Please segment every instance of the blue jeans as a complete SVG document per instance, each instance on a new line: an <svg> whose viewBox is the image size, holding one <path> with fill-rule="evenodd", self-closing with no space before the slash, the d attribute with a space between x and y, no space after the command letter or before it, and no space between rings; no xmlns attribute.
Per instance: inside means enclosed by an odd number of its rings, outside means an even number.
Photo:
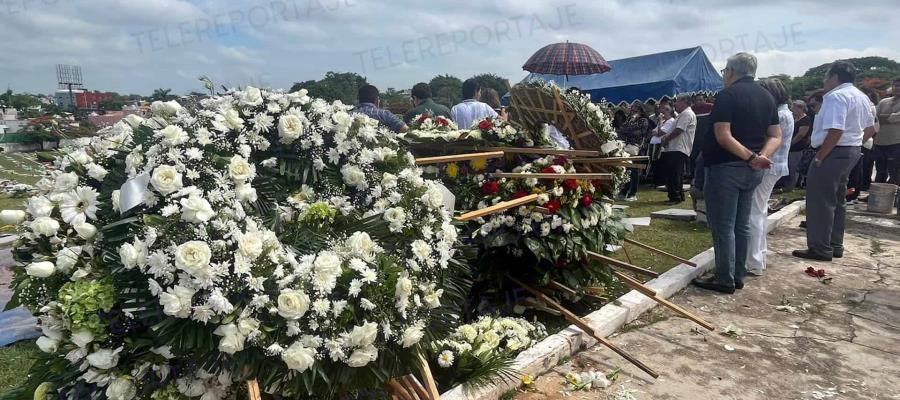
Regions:
<svg viewBox="0 0 900 400"><path fill-rule="evenodd" d="M621 192L627 197L631 197L636 196L637 192L639 188L640 180L640 169L628 169L630 178L629 182L622 188Z"/></svg>
<svg viewBox="0 0 900 400"><path fill-rule="evenodd" d="M752 169L746 162L738 161L707 166L705 173L704 193L707 209L708 222L711 230L715 253L716 279L718 283L727 287L734 287L736 282L742 282L746 274L746 262L750 238L750 226L749 221L754 190L763 178L764 171Z"/></svg>

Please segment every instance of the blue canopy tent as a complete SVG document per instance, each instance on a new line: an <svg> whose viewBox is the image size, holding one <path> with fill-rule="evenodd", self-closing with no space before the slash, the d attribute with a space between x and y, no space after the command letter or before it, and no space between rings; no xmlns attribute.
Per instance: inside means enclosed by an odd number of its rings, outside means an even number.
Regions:
<svg viewBox="0 0 900 400"><path fill-rule="evenodd" d="M658 100L664 96L673 97L679 93L716 92L724 87L722 78L707 57L701 47L684 49L609 61L611 69L608 73L585 75L572 75L568 76L530 73L522 82L540 79L553 82L562 87L578 87L582 92L589 93L593 101L598 102L604 99L608 102L615 104L637 101ZM504 104L508 104L508 93L503 99Z"/></svg>

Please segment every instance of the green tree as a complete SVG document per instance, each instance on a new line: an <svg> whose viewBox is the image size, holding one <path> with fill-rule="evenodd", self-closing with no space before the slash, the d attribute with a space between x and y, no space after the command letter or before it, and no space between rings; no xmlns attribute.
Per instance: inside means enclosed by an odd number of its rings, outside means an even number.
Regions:
<svg viewBox="0 0 900 400"><path fill-rule="evenodd" d="M296 83L292 86L291 91L295 91L302 88L307 90L310 96L322 98L328 101L340 100L346 104L356 104L357 100L357 95L359 88L367 84L367 79L353 72L341 73L330 71L325 74L323 79L317 81L309 80L304 82Z"/></svg>
<svg viewBox="0 0 900 400"><path fill-rule="evenodd" d="M472 79L474 79L480 84L482 88L491 88L497 91L500 97L507 93L509 89L509 84L508 80L496 74L490 73L486 73L473 76Z"/></svg>
<svg viewBox="0 0 900 400"><path fill-rule="evenodd" d="M870 79L878 78L889 79L900 76L900 63L884 57L873 56L869 57L853 58L844 60L852 63L857 68L857 83ZM810 69L803 75L792 80L790 86L793 98L803 99L808 93L822 88L822 82L831 63L826 63Z"/></svg>
<svg viewBox="0 0 900 400"><path fill-rule="evenodd" d="M451 107L461 101L462 93L462 80L448 74L446 75L439 75L433 78L429 83L435 101L446 106Z"/></svg>
<svg viewBox="0 0 900 400"><path fill-rule="evenodd" d="M167 101L174 100L177 96L171 94L171 89L158 88L154 90L150 98L151 101Z"/></svg>
<svg viewBox="0 0 900 400"><path fill-rule="evenodd" d="M412 106L409 94L407 92L395 90L394 88L387 88L387 90L381 92L380 97L382 108L388 109L396 114L402 114L409 110Z"/></svg>

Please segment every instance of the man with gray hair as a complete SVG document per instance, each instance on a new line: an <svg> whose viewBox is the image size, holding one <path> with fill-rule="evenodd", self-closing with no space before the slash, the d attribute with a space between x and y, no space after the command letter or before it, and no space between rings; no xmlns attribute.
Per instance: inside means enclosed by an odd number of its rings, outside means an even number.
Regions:
<svg viewBox="0 0 900 400"><path fill-rule="evenodd" d="M694 281L695 285L702 288L730 294L736 290L743 288L750 237L750 227L749 220L754 190L763 178L763 170L771 167L772 161L769 157L775 152L782 140L776 103L772 95L754 81L758 62L752 54L738 53L728 59L726 66L722 71L725 88L717 96L711 116L715 136L705 141L703 153L705 172L704 196L707 206L707 216L714 244L716 269L714 278Z"/></svg>

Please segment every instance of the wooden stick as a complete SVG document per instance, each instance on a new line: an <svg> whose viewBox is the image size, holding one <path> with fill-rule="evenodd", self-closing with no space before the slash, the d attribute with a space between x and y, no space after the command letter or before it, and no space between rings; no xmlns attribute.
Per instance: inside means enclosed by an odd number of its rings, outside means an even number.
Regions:
<svg viewBox="0 0 900 400"><path fill-rule="evenodd" d="M631 156L627 157L613 157L591 158L574 158L569 161L576 162L586 162L603 164L606 163L612 163L630 161L647 161L650 159L646 156Z"/></svg>
<svg viewBox="0 0 900 400"><path fill-rule="evenodd" d="M627 249L627 247L623 245L621 246L627 259L630 264L634 264L634 262L631 257Z"/></svg>
<svg viewBox="0 0 900 400"><path fill-rule="evenodd" d="M691 313L679 306L669 301L658 296L658 294L652 289L617 271L613 271L613 274L631 288L640 292L660 304L667 307L675 312L692 321L711 331L715 329L711 324Z"/></svg>
<svg viewBox="0 0 900 400"><path fill-rule="evenodd" d="M562 313L567 320L581 329L586 333L594 338L600 343L609 348L654 378L658 378L659 374L605 338L600 335L582 319L552 299L536 289L528 285L509 275L507 275L510 280L519 285L552 307Z"/></svg>
<svg viewBox="0 0 900 400"><path fill-rule="evenodd" d="M590 257L598 261L636 273L638 273L652 277L658 277L660 273L650 270L646 269L600 254L594 252L588 251L587 254Z"/></svg>
<svg viewBox="0 0 900 400"><path fill-rule="evenodd" d="M551 173L517 173L496 172L488 174L490 177L497 178L506 178L527 179L531 178L544 179L575 179L592 180L596 179L601 180L612 180L612 174L606 173L565 173L561 174Z"/></svg>
<svg viewBox="0 0 900 400"><path fill-rule="evenodd" d="M415 376L411 375L407 375L402 378L405 384L409 391L413 393L419 399L423 400L427 400L432 399L430 395L425 389Z"/></svg>
<svg viewBox="0 0 900 400"><path fill-rule="evenodd" d="M467 221L491 214L503 211L507 209L517 207L537 200L538 194L532 194L517 199L501 202L485 208L466 213L455 218L457 221Z"/></svg>
<svg viewBox="0 0 900 400"><path fill-rule="evenodd" d="M520 154L559 155L573 157L599 157L601 152L592 150L570 150L547 148L526 148L504 147L490 147L484 149L490 151L502 151L506 153Z"/></svg>
<svg viewBox="0 0 900 400"><path fill-rule="evenodd" d="M418 355L422 372L422 376L425 382L426 389L427 389L430 395L430 400L439 400L440 396L437 386L436 382L432 374L429 364L424 355L420 352Z"/></svg>
<svg viewBox="0 0 900 400"><path fill-rule="evenodd" d="M552 214L548 208L540 206L535 206L533 210L542 214L548 215Z"/></svg>
<svg viewBox="0 0 900 400"><path fill-rule="evenodd" d="M419 158L415 160L416 165L423 165L454 162L461 161L466 161L482 159L499 158L504 156L504 151L492 151L490 152L472 153L452 155L431 157Z"/></svg>
<svg viewBox="0 0 900 400"><path fill-rule="evenodd" d="M261 400L261 395L260 390L257 379L247 380L247 384L248 396L249 400Z"/></svg>
<svg viewBox="0 0 900 400"><path fill-rule="evenodd" d="M392 379L386 383L392 393L393 392L395 396L401 399L406 400L415 400L415 397L410 393L408 391L397 379Z"/></svg>
<svg viewBox="0 0 900 400"><path fill-rule="evenodd" d="M619 163L611 163L601 164L601 166L606 167L621 167L634 169L645 170L649 168L649 165L645 164L637 164L631 163L621 162Z"/></svg>
<svg viewBox="0 0 900 400"><path fill-rule="evenodd" d="M642 243L635 241L631 239L625 238L625 242L629 243L653 252L669 257L687 265L694 267L698 266L696 263L686 259L677 256L664 251Z"/></svg>
<svg viewBox="0 0 900 400"><path fill-rule="evenodd" d="M550 281L549 286L552 288L567 294L571 296L576 296L577 298L578 294L575 290L568 287L556 281Z"/></svg>

